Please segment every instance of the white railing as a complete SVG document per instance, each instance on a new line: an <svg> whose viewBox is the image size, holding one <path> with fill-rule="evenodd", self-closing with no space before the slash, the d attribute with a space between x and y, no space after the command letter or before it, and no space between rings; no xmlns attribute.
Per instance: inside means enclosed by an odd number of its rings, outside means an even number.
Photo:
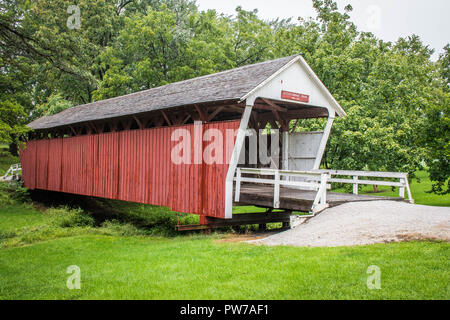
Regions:
<svg viewBox="0 0 450 320"><path fill-rule="evenodd" d="M11 165L7 172L6 172L4 176L0 177L0 181L9 181L14 179L18 180L22 172L21 164L20 163L18 164Z"/></svg>
<svg viewBox="0 0 450 320"><path fill-rule="evenodd" d="M273 208L280 208L280 186L289 186L304 190L310 190L317 191L311 210L313 214L323 210L328 207L327 200L327 189L331 188L330 183L341 183L353 185L353 193L357 195L359 185L373 185L399 187L399 196L405 199L405 189L407 193L409 202L414 203L408 181L408 177L406 173L385 172L338 170L290 171L292 170L282 170L263 168L237 168L235 179L236 184L235 193L235 202L239 202L241 185L243 182L274 185ZM274 177L269 179L250 177L243 177L242 174L251 175L267 176ZM381 178L386 180L376 180L360 179L360 177L373 178ZM300 178L302 180L289 180L289 177ZM351 179L345 178L345 176L351 176ZM394 179L399 181L392 181L386 179Z"/></svg>
<svg viewBox="0 0 450 320"><path fill-rule="evenodd" d="M325 173L329 176L328 183L337 183L352 184L353 188L353 194L358 194L358 189L359 185L371 185L384 186L399 187L399 197L405 199L405 189L407 193L409 202L414 204L408 180L408 173L388 172L366 171L338 170L317 170L317 172ZM371 178L394 179L399 181L377 180L360 179L360 177ZM338 176L351 176L351 179Z"/></svg>
<svg viewBox="0 0 450 320"><path fill-rule="evenodd" d="M273 208L280 208L280 186L290 186L308 190L318 191L313 203L312 212L315 213L324 209L329 206L326 202L326 190L331 187L327 182L328 174L319 172L307 171L295 171L260 168L237 168L235 180L236 181L235 196L235 202L240 202L240 193L241 183L245 182L261 184L269 184L274 186ZM267 176L273 176L274 178L270 179L247 177L243 177L241 174ZM281 179L284 177L301 177L305 181L290 181L286 179Z"/></svg>

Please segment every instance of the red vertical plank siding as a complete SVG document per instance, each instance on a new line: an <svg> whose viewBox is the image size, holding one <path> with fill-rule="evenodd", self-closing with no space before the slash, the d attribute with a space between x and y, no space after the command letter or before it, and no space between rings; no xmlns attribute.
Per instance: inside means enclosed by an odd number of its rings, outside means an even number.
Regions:
<svg viewBox="0 0 450 320"><path fill-rule="evenodd" d="M214 149L213 156L218 152L222 152L222 163L201 164L194 164L194 128L192 125L182 127L190 132L191 136L191 164L176 164L172 163L171 198L170 208L175 211L193 213L214 217L224 218L225 185L225 181L230 159L225 155L231 155L231 151L226 149L234 146L234 144L226 143L226 130L237 130L239 126L239 121L204 124L202 129L204 139L202 151L209 146ZM223 144L220 143L220 139L216 141L212 136L213 132L208 129L214 129L221 133L223 137ZM176 141L171 144L173 147L180 142Z"/></svg>
<svg viewBox="0 0 450 320"><path fill-rule="evenodd" d="M49 140L39 140L37 145L36 156L37 154L36 163L36 189L47 189L48 167L48 163L49 153L48 155Z"/></svg>
<svg viewBox="0 0 450 320"><path fill-rule="evenodd" d="M120 156L120 166L119 199L121 200L133 202L138 202L145 203L145 189L144 185L145 177L145 173L143 165L143 158L144 148L143 141L145 136L145 132L136 130L132 131L124 131L119 133L121 135L119 152Z"/></svg>
<svg viewBox="0 0 450 320"><path fill-rule="evenodd" d="M94 177L93 196L107 198L116 199L118 192L118 174L119 170L118 165L119 161L118 156L119 155L118 148L119 148L118 141L119 143L118 133L107 133L96 135L94 139L94 144L97 144L96 148L96 153L94 156Z"/></svg>
<svg viewBox="0 0 450 320"><path fill-rule="evenodd" d="M84 181L84 185L81 181L79 185L83 185L82 194L91 196L93 194L94 176L94 157L95 159L94 150L95 152L94 143L94 135L83 136L83 140L82 147L83 145L82 154L82 164L83 176L79 177Z"/></svg>
<svg viewBox="0 0 450 320"><path fill-rule="evenodd" d="M20 153L25 187L32 189L40 189L129 201L170 207L174 211L199 214L206 216L224 218L225 180L234 143L226 143L227 130L238 130L239 121L229 121L202 125L203 142L201 148L202 153L207 146L215 147L215 152L223 152L223 163L195 164L194 139L194 125L186 125L178 127L167 127L64 138L29 141ZM171 158L171 150L179 141L171 141L174 131L181 128L189 132L191 141L190 163L174 164ZM220 139L211 138L212 134L208 129L214 129L223 135L223 146Z"/></svg>
<svg viewBox="0 0 450 320"><path fill-rule="evenodd" d="M24 186L30 189L35 189L36 185L36 146L38 142L37 140L31 140L33 141L28 141L25 145L21 147L20 154L21 163L22 169L22 178L24 182Z"/></svg>
<svg viewBox="0 0 450 320"><path fill-rule="evenodd" d="M49 140L48 155L49 155L48 160L48 181L47 190L56 191L60 191L61 185L61 175L62 147L63 139L59 138L57 139L53 139Z"/></svg>

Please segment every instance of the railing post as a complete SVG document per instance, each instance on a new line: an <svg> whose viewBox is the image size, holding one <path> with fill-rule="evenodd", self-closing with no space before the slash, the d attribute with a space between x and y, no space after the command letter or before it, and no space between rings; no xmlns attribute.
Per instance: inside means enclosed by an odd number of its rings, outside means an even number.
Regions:
<svg viewBox="0 0 450 320"><path fill-rule="evenodd" d="M237 168L236 173L236 181L235 198L235 202L239 202L240 198L240 194L241 180L241 169L239 168Z"/></svg>
<svg viewBox="0 0 450 320"><path fill-rule="evenodd" d="M274 200L273 207L275 208L279 208L280 206L280 174L278 170L276 170L275 173L274 193Z"/></svg>
<svg viewBox="0 0 450 320"><path fill-rule="evenodd" d="M359 186L357 182L358 182L358 176L353 176L353 182L354 180L353 187L353 194L358 195L358 186Z"/></svg>
<svg viewBox="0 0 450 320"><path fill-rule="evenodd" d="M321 184L319 188L320 190L321 188L322 192L320 203L323 205L326 205L327 201L327 186L328 174L322 174L321 177Z"/></svg>
<svg viewBox="0 0 450 320"><path fill-rule="evenodd" d="M399 181L404 185L401 187L399 187L399 197L404 199L405 197L405 190L406 180L402 178L399 179Z"/></svg>
<svg viewBox="0 0 450 320"><path fill-rule="evenodd" d="M414 198L413 200L412 196L408 180L408 178L407 174L405 174L404 181L405 181L406 189L408 196L409 202L412 204L414 204Z"/></svg>

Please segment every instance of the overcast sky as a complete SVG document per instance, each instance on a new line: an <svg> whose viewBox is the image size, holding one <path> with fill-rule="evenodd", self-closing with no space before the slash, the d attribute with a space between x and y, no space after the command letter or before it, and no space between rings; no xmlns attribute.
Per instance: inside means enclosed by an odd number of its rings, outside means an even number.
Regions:
<svg viewBox="0 0 450 320"><path fill-rule="evenodd" d="M436 59L444 46L450 42L450 21L449 17L450 7L450 0L337 0L340 11L348 4L352 5L354 10L350 15L360 30L373 32L378 37L386 41L395 41L400 37L415 34L419 35L424 43L435 49L436 53L433 58ZM235 8L239 5L246 10L258 9L260 17L267 19L296 17L300 16L306 18L315 15L311 0L196 0L201 10L213 9L226 14L234 14Z"/></svg>

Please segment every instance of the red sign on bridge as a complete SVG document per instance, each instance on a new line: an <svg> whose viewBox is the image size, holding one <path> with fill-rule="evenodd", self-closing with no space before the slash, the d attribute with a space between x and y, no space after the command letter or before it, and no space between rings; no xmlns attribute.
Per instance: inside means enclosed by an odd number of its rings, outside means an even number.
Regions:
<svg viewBox="0 0 450 320"><path fill-rule="evenodd" d="M284 99L302 102L308 103L309 101L309 95L298 93L286 91L282 91L281 96L282 99Z"/></svg>

